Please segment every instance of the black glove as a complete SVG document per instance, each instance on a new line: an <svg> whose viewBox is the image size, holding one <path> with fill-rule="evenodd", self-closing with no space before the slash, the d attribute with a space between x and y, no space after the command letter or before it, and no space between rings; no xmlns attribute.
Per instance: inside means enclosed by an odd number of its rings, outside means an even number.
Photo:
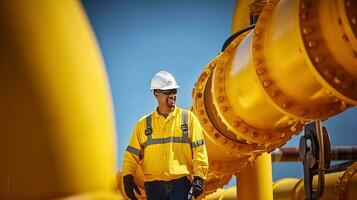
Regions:
<svg viewBox="0 0 357 200"><path fill-rule="evenodd" d="M137 185L135 184L133 175L127 175L123 177L124 188L126 196L131 200L138 200L134 193L134 188L136 192L141 195L141 193Z"/></svg>
<svg viewBox="0 0 357 200"><path fill-rule="evenodd" d="M204 179L201 178L197 176L195 176L192 182L192 189L193 189L192 193L195 198L195 199L203 193L204 189Z"/></svg>

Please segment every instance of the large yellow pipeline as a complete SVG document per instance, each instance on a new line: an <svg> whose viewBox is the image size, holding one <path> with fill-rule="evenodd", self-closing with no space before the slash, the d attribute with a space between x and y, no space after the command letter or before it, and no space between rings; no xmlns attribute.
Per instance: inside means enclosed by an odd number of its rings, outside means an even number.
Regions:
<svg viewBox="0 0 357 200"><path fill-rule="evenodd" d="M114 117L108 81L100 53L87 19L79 2L75 1L0 1L0 8L0 119L0 199L118 199L115 189L116 162L115 133Z"/></svg>
<svg viewBox="0 0 357 200"><path fill-rule="evenodd" d="M0 54L1 120L0 131L1 135L0 148L2 163L0 173L1 198L8 199L92 198L113 199L118 196L113 192L115 178L115 145L113 116L108 84L100 55L84 14L78 2L69 1L61 2L43 1L35 4L29 1L0 2L1 17ZM255 28L240 35L205 68L198 81L194 93L194 103L193 108L205 130L210 162L210 170L206 193L211 192L229 181L232 175L254 164L256 158L264 152L269 152L286 143L292 135L298 133L305 121L316 119L326 119L339 113L357 103L357 46L356 33L357 5L355 1L321 0L272 0L262 12ZM90 87L90 92L82 89Z"/></svg>
<svg viewBox="0 0 357 200"><path fill-rule="evenodd" d="M200 121L205 132L208 149L211 173L224 174L236 173L253 164L257 156L264 152L270 152L276 148L283 145L295 134L300 132L305 122L312 120L324 120L344 111L357 103L357 42L356 33L357 5L354 1L323 0L271 0L264 8L253 30L247 31L236 38L215 58L207 65L197 81L193 94L194 102L193 109Z"/></svg>
<svg viewBox="0 0 357 200"><path fill-rule="evenodd" d="M324 194L318 199L323 200L352 200L356 198L357 192L357 178L356 174L357 170L357 162L351 166L345 171L332 173L325 176L325 183ZM274 196L274 200L300 200L305 199L304 183L303 179L289 178L285 178L277 181L272 184ZM206 197L207 200L222 200L237 199L236 191L236 187L230 187L230 188L218 191ZM315 176L313 182L315 189L317 186L317 176Z"/></svg>

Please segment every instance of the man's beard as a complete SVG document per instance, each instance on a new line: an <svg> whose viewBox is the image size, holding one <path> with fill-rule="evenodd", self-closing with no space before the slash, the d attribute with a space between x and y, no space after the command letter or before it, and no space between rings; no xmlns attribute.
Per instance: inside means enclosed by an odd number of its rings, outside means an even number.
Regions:
<svg viewBox="0 0 357 200"><path fill-rule="evenodd" d="M168 107L171 108L175 107L176 99L172 98L173 99L168 98L166 102Z"/></svg>

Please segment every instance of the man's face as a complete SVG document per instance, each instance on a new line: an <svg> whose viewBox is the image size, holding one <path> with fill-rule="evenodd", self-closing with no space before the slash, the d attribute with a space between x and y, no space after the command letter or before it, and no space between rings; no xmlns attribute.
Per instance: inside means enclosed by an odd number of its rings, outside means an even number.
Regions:
<svg viewBox="0 0 357 200"><path fill-rule="evenodd" d="M175 107L176 99L177 89L172 89L168 90L156 90L157 98L159 102L159 104L167 106L169 108Z"/></svg>

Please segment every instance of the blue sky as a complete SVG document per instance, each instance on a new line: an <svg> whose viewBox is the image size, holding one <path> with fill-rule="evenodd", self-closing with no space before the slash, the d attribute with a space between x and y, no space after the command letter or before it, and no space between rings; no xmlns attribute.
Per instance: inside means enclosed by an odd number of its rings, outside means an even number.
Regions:
<svg viewBox="0 0 357 200"><path fill-rule="evenodd" d="M94 30L106 65L112 92L116 118L118 154L118 167L121 168L123 154L136 121L142 116L152 111L156 105L156 101L149 89L151 78L157 71L166 70L172 73L181 87L179 91L177 102L178 106L186 108L192 104L191 92L195 82L205 66L213 57L219 53L224 41L230 36L231 20L236 0L226 0L222 1L216 0L148 0L144 1L132 0L108 0L104 1L92 0L84 0L83 4ZM323 123L330 131L330 137L332 145L357 145L356 133L357 127L357 108L354 108ZM300 163L273 163L273 180L285 177L302 177L302 168ZM299 135L287 144L287 146L298 146ZM234 184L233 180L230 185Z"/></svg>

